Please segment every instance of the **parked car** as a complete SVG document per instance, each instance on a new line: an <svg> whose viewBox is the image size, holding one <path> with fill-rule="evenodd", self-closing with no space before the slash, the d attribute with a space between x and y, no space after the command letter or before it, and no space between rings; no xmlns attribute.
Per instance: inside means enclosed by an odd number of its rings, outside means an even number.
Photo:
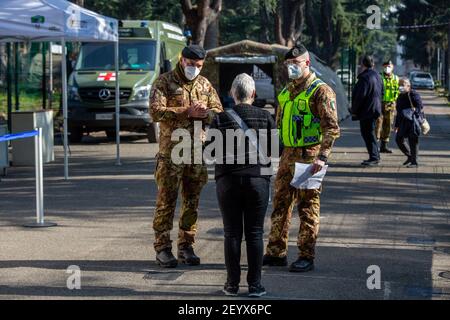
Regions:
<svg viewBox="0 0 450 320"><path fill-rule="evenodd" d="M435 86L435 84L433 78L431 74L426 72L415 71L410 73L410 77L411 85L413 89L427 89L434 90Z"/></svg>

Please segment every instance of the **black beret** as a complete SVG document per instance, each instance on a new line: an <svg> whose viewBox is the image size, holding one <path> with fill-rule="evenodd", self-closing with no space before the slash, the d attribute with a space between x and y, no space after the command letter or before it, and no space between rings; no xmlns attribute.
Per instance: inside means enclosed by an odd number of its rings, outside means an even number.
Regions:
<svg viewBox="0 0 450 320"><path fill-rule="evenodd" d="M206 58L206 52L204 48L198 45L190 45L186 47L185 47L182 52L182 55L184 58L196 60L202 60Z"/></svg>
<svg viewBox="0 0 450 320"><path fill-rule="evenodd" d="M308 52L304 45L300 43L296 43L294 47L289 50L285 55L285 60L290 59L292 59L300 56Z"/></svg>
<svg viewBox="0 0 450 320"><path fill-rule="evenodd" d="M383 66L390 65L392 64L393 66L393 64L392 60L387 60L389 61L385 61L383 64Z"/></svg>

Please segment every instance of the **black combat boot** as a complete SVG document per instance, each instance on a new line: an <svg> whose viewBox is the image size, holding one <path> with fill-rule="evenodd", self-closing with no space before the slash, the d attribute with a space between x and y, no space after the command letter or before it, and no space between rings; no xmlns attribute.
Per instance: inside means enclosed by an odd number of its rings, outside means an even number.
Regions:
<svg viewBox="0 0 450 320"><path fill-rule="evenodd" d="M375 160L369 160L371 159L367 160L366 160L361 163L362 166L367 167L377 166L379 164L379 160L373 159Z"/></svg>
<svg viewBox="0 0 450 320"><path fill-rule="evenodd" d="M387 145L388 143L384 141L381 141L380 152L381 153L389 153L389 154L393 153L393 151L387 147Z"/></svg>
<svg viewBox="0 0 450 320"><path fill-rule="evenodd" d="M287 266L288 262L287 260L287 256L281 257L276 257L265 254L263 258L263 265L272 266Z"/></svg>
<svg viewBox="0 0 450 320"><path fill-rule="evenodd" d="M406 166L410 164L411 162L412 164L412 159L409 155L407 159L403 164L403 166Z"/></svg>
<svg viewBox="0 0 450 320"><path fill-rule="evenodd" d="M299 257L296 261L291 264L289 270L291 272L306 272L310 271L314 269L314 262L312 259L308 259Z"/></svg>
<svg viewBox="0 0 450 320"><path fill-rule="evenodd" d="M161 267L166 268L174 268L177 266L178 262L174 255L173 255L171 250L172 249L168 248L157 253L156 258L157 262Z"/></svg>
<svg viewBox="0 0 450 320"><path fill-rule="evenodd" d="M200 264L200 258L195 254L193 249L192 246L187 246L185 247L179 248L178 253L178 259L180 263L183 263L191 266L195 266Z"/></svg>

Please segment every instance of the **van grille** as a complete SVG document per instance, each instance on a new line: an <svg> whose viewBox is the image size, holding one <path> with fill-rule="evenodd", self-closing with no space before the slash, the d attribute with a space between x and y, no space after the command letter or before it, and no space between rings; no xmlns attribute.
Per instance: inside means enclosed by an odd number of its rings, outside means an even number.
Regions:
<svg viewBox="0 0 450 320"><path fill-rule="evenodd" d="M81 99L85 102L94 103L113 104L115 101L115 89L109 88L79 88L78 91ZM120 103L127 103L130 97L131 93L131 89L125 88L120 88ZM101 99L100 94L103 94Z"/></svg>

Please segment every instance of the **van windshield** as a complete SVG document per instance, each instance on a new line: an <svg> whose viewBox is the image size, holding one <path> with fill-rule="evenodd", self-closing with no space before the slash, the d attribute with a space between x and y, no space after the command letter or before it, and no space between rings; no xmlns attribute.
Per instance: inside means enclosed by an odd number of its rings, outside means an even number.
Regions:
<svg viewBox="0 0 450 320"><path fill-rule="evenodd" d="M144 70L149 71L155 69L156 45L156 41L152 40L120 40L119 45L119 70ZM114 70L115 66L114 61L114 44L110 43L83 43L76 66L76 71L89 70Z"/></svg>

